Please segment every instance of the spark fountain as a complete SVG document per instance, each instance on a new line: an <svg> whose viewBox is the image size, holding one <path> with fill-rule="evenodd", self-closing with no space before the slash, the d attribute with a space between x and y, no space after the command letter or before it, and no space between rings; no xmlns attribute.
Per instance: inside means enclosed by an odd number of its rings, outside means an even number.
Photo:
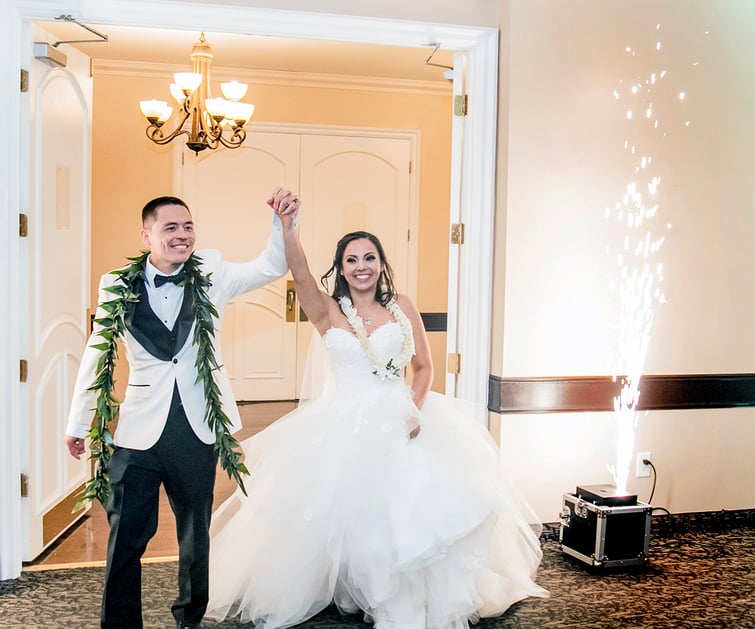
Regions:
<svg viewBox="0 0 755 629"><path fill-rule="evenodd" d="M655 103L668 104L676 99L684 100L685 92L669 97L668 71L659 65L663 63L662 44L659 39L648 57L628 46L625 51L637 63L646 65L631 81L622 81L613 94L620 105L627 130L624 146L632 178L627 184L622 196L613 209L605 208L606 219L615 219L623 231L622 248L614 253L619 272L619 279L615 287L621 304L619 323L619 360L613 372L615 379L621 378L621 390L614 400L617 441L615 463L607 465L619 495L626 493L629 471L633 453L643 370L651 337L655 306L666 302L663 290L663 265L659 258L659 252L665 239L663 233L672 228L670 224L659 225L662 221L659 212L659 190L662 179L657 175L652 153L642 147L655 143L666 134ZM660 33L661 27L657 24L656 31Z"/></svg>
<svg viewBox="0 0 755 629"><path fill-rule="evenodd" d="M614 484L578 486L575 493L564 495L559 539L564 552L594 567L617 567L641 565L648 561L652 505L638 500L626 490L637 427L642 375L651 338L655 307L666 302L662 287L664 270L659 253L671 224L661 221L659 195L661 178L649 147L658 148L666 132L657 109L685 99L685 92L671 92L667 70L655 67L663 63L662 43L658 40L649 55L639 53L632 48L625 48L631 62L644 66L630 82L621 81L613 96L619 103L627 134L623 146L631 176L615 206L605 210L605 218L616 222L618 246L617 251L606 250L614 257L618 270L618 279L612 287L616 292L620 303L618 356L613 379L621 379L621 390L614 400L614 416L616 424L616 460L607 466L613 478Z"/></svg>

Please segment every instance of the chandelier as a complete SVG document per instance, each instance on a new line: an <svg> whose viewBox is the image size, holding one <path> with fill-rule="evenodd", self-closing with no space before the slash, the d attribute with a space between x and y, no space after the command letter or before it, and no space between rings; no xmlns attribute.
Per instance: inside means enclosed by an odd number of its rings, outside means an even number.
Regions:
<svg viewBox="0 0 755 629"><path fill-rule="evenodd" d="M215 149L222 145L228 148L238 148L246 138L244 126L253 115L254 105L241 102L247 90L246 84L233 81L221 84L222 98L212 98L210 91L210 66L214 56L203 32L199 40L194 43L191 55L192 72L182 72L174 74L175 83L170 85L170 92L178 104L180 120L174 130L169 133L164 132L163 127L172 118L173 109L166 101L154 100L140 101L140 108L149 125L145 131L149 139L159 145L165 145L181 135L187 135L186 146L197 153L208 148Z"/></svg>

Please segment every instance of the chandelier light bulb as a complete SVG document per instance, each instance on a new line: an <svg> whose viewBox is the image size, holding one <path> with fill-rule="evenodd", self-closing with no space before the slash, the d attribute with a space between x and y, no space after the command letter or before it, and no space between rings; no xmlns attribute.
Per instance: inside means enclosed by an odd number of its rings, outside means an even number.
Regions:
<svg viewBox="0 0 755 629"><path fill-rule="evenodd" d="M170 84L170 92L173 97L179 105L182 105L185 99L186 99L186 95L180 87L175 83Z"/></svg>
<svg viewBox="0 0 755 629"><path fill-rule="evenodd" d="M140 108L142 113L149 121L153 123L160 120L167 106L167 102L154 99L150 100L140 101Z"/></svg>
<svg viewBox="0 0 755 629"><path fill-rule="evenodd" d="M221 90L225 98L231 101L240 101L245 95L248 89L248 85L234 80L233 81L227 82L221 84Z"/></svg>
<svg viewBox="0 0 755 629"><path fill-rule="evenodd" d="M202 81L202 74L191 72L174 73L174 79L179 88L186 94L190 94L197 90Z"/></svg>
<svg viewBox="0 0 755 629"><path fill-rule="evenodd" d="M212 117L219 121L228 116L230 102L222 98L210 98L205 101L205 103L207 110Z"/></svg>
<svg viewBox="0 0 755 629"><path fill-rule="evenodd" d="M243 126L249 121L253 114L254 110L254 105L240 102L233 102L228 104L230 105L229 110L225 116L235 121L239 126Z"/></svg>
<svg viewBox="0 0 755 629"><path fill-rule="evenodd" d="M163 124L172 118L173 108L169 106L166 106L161 114L158 119L158 124Z"/></svg>

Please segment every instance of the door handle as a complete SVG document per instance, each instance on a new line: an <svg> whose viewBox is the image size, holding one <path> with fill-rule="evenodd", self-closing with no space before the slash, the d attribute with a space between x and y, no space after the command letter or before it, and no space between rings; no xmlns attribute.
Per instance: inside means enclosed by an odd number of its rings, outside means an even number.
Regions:
<svg viewBox="0 0 755 629"><path fill-rule="evenodd" d="M296 292L293 280L287 280L286 297L286 322L296 322L296 312L295 308L296 304Z"/></svg>

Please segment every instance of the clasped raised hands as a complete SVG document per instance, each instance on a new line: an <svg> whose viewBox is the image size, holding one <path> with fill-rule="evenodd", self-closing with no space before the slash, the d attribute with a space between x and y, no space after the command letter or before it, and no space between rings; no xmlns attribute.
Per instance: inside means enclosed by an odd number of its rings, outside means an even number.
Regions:
<svg viewBox="0 0 755 629"><path fill-rule="evenodd" d="M300 201L297 195L291 191L286 189L281 186L277 186L266 202L280 218L285 228L293 224L300 207Z"/></svg>

